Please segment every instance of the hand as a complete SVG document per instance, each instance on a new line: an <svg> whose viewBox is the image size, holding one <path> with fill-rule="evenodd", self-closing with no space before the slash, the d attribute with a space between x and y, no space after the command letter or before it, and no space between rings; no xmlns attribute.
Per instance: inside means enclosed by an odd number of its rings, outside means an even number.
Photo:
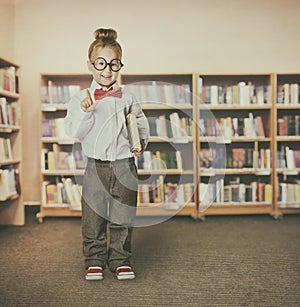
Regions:
<svg viewBox="0 0 300 307"><path fill-rule="evenodd" d="M89 112L92 110L90 109L93 104L93 102L92 98L88 89L86 90L87 94L87 97L82 101L80 105L81 109L85 112Z"/></svg>
<svg viewBox="0 0 300 307"><path fill-rule="evenodd" d="M140 141L141 146L141 150L140 151L134 150L133 152L137 157L141 157L142 155L145 150L145 141L143 140Z"/></svg>

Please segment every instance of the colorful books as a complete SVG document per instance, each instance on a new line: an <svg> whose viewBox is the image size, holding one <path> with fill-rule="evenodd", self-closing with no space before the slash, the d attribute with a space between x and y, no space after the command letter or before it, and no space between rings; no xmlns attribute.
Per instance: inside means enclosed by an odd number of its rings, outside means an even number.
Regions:
<svg viewBox="0 0 300 307"><path fill-rule="evenodd" d="M129 88L129 89L134 95L140 103L156 103L170 105L191 105L191 99L190 84L173 84L154 81L150 81L152 82L130 84L125 86Z"/></svg>
<svg viewBox="0 0 300 307"><path fill-rule="evenodd" d="M158 150L156 151L144 151L143 155L137 159L137 161L138 169L146 171L154 170L175 169L182 170L183 166L182 156L180 151L173 151L163 152Z"/></svg>
<svg viewBox="0 0 300 307"><path fill-rule="evenodd" d="M72 178L62 178L61 181L54 182L44 181L42 185L42 202L43 206L48 207L68 207L73 210L81 210L81 204L82 186L78 184L73 182Z"/></svg>
<svg viewBox="0 0 300 307"><path fill-rule="evenodd" d="M41 86L40 88L41 102L44 104L65 104L69 102L72 96L73 96L78 92L80 91L80 86L78 85L58 85L53 82L53 81L49 80L47 85Z"/></svg>
<svg viewBox="0 0 300 307"><path fill-rule="evenodd" d="M139 184L138 189L138 205L148 205L161 203L168 204L172 204L176 203L180 206L194 201L194 187L193 183L185 183L181 184L172 182L164 182L163 176L159 176L156 180L151 183Z"/></svg>
<svg viewBox="0 0 300 307"><path fill-rule="evenodd" d="M220 105L239 105L243 106L252 105L262 105L271 104L272 99L271 92L271 87L268 85L256 85L249 81L241 81L236 84L230 85L223 85L217 84L207 85L203 85L199 94L201 99L201 104ZM200 77L199 83L203 84L202 78Z"/></svg>

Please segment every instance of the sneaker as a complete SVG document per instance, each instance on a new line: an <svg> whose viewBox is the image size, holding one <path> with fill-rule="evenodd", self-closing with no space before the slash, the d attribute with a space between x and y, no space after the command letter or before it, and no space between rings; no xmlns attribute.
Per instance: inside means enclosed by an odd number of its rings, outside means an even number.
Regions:
<svg viewBox="0 0 300 307"><path fill-rule="evenodd" d="M116 271L115 269L115 274L118 280L134 279L135 278L135 274L133 270L130 266L119 266L121 267L117 267Z"/></svg>
<svg viewBox="0 0 300 307"><path fill-rule="evenodd" d="M86 270L85 277L86 280L102 280L103 278L103 271L102 267L98 266L91 266Z"/></svg>

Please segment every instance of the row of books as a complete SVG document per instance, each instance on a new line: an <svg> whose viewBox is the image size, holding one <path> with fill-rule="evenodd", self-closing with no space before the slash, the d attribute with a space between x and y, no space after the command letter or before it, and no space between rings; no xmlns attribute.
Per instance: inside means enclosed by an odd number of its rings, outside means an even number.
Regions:
<svg viewBox="0 0 300 307"><path fill-rule="evenodd" d="M20 187L18 170L13 168L12 166L7 166L9 167L5 167L0 170L0 200L5 200L20 193Z"/></svg>
<svg viewBox="0 0 300 307"><path fill-rule="evenodd" d="M271 91L271 87L267 85L255 85L251 82L240 82L234 85L214 85L200 86L203 84L203 80L200 77L199 82L200 87L199 92L201 100L201 103L205 104L216 105L253 105L251 104L258 105L271 104L272 100Z"/></svg>
<svg viewBox="0 0 300 307"><path fill-rule="evenodd" d="M156 117L151 116L147 117L149 123L150 129L150 135L153 136L176 138L184 136L192 136L192 118L187 116L179 117L178 112L173 112L168 117L164 114L160 115Z"/></svg>
<svg viewBox="0 0 300 307"><path fill-rule="evenodd" d="M4 97L0 97L0 124L5 125L18 125L18 108L16 105L8 104L6 98Z"/></svg>
<svg viewBox="0 0 300 307"><path fill-rule="evenodd" d="M5 162L13 160L12 150L11 146L11 142L10 138L6 138L0 137L0 163L3 162Z"/></svg>
<svg viewBox="0 0 300 307"><path fill-rule="evenodd" d="M9 67L4 67L0 68L0 90L3 90L15 93L17 92L16 79L16 70L14 66L7 66Z"/></svg>
<svg viewBox="0 0 300 307"><path fill-rule="evenodd" d="M42 137L56 137L60 139L70 139L70 138L66 133L64 127L64 118L44 118L42 121Z"/></svg>
<svg viewBox="0 0 300 307"><path fill-rule="evenodd" d="M300 208L300 181L296 180L294 183L290 183L284 182L279 183L279 189L278 202L280 202L279 206L282 207L286 207L287 203L289 206L296 207Z"/></svg>
<svg viewBox="0 0 300 307"><path fill-rule="evenodd" d="M74 96L81 89L79 85L58 85L53 82L53 81L49 80L47 84L40 87L40 90L41 102L47 104L65 104L69 102L72 96Z"/></svg>
<svg viewBox="0 0 300 307"><path fill-rule="evenodd" d="M205 148L201 149L199 154L200 168L227 169L239 169L243 168L262 169L271 170L271 150L267 148L261 148L258 150L251 148L230 148L218 147L216 148Z"/></svg>
<svg viewBox="0 0 300 307"><path fill-rule="evenodd" d="M48 181L44 181L42 185L42 202L43 206L52 207L68 207L74 210L81 210L81 204L82 186L76 183L70 178L62 178L61 181L55 182L57 183L52 183Z"/></svg>
<svg viewBox="0 0 300 307"><path fill-rule="evenodd" d="M300 150L294 150L290 148L290 147L286 145L282 145L280 149L277 153L277 167L280 169L286 169L293 170L296 168L300 168Z"/></svg>
<svg viewBox="0 0 300 307"><path fill-rule="evenodd" d="M204 208L213 205L220 205L230 203L252 203L261 202L272 203L272 185L267 183L255 181L251 182L248 184L240 182L240 178L238 178L226 185L224 185L224 179L220 179L210 183L205 183L203 182L199 183L200 208Z"/></svg>
<svg viewBox="0 0 300 307"><path fill-rule="evenodd" d="M61 151L58 144L52 144L52 151L44 147L41 151L41 169L44 170L77 170L84 169L85 165L84 160L82 155L82 151L77 149L71 152Z"/></svg>
<svg viewBox="0 0 300 307"><path fill-rule="evenodd" d="M181 105L179 104L192 105L191 93L191 89L189 84L180 84L180 85L161 82L152 81L147 83L136 83L125 85L134 95L140 103L155 103L173 105Z"/></svg>
<svg viewBox="0 0 300 307"><path fill-rule="evenodd" d="M159 176L155 182L147 184L139 184L138 189L138 204L161 203L177 203L182 205L186 203L194 201L194 187L193 183L185 183L181 184L168 182L164 183L163 176Z"/></svg>
<svg viewBox="0 0 300 307"><path fill-rule="evenodd" d="M277 119L277 135L280 136L300 136L300 115L285 115Z"/></svg>
<svg viewBox="0 0 300 307"><path fill-rule="evenodd" d="M173 169L177 169L182 170L182 162L183 164L182 156L180 151L171 151L163 152L158 150L156 151L144 151L143 155L142 156L137 158L137 163L138 169L146 171L157 170Z"/></svg>
<svg viewBox="0 0 300 307"><path fill-rule="evenodd" d="M264 129L263 120L261 116L254 117L253 113L249 112L248 117L238 118L229 116L224 118L212 118L208 117L199 119L199 136L205 136L220 137L229 138L242 136L250 138L261 137L265 137L265 133Z"/></svg>
<svg viewBox="0 0 300 307"><path fill-rule="evenodd" d="M277 103L280 104L290 105L299 104L300 102L300 95L299 84L295 83L286 83L284 84L278 85L277 92Z"/></svg>

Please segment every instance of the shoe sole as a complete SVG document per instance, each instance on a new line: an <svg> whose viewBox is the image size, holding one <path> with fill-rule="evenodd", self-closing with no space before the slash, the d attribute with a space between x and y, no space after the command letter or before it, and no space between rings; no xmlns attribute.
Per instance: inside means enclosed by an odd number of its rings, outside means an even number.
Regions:
<svg viewBox="0 0 300 307"><path fill-rule="evenodd" d="M86 275L85 278L87 280L102 280L103 279L103 275L96 274L98 275L94 274L96 275Z"/></svg>
<svg viewBox="0 0 300 307"><path fill-rule="evenodd" d="M120 280L127 280L134 279L135 277L135 275L133 274L126 274L124 275L116 275L117 279Z"/></svg>

